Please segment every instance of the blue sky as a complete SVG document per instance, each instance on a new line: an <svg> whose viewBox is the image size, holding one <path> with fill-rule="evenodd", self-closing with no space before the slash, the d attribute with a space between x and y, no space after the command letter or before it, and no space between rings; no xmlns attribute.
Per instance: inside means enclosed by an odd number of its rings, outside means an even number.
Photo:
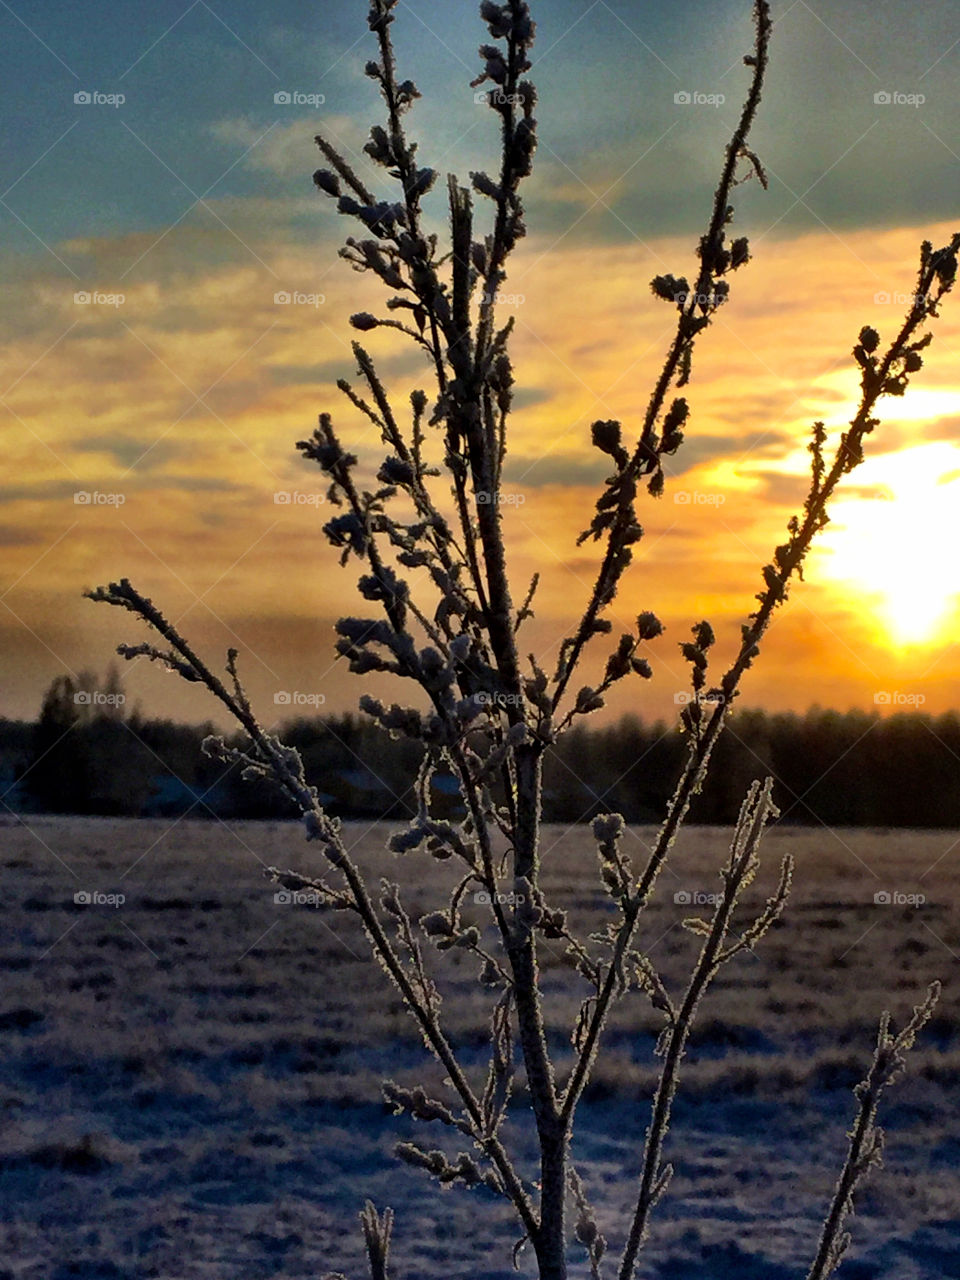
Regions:
<svg viewBox="0 0 960 1280"><path fill-rule="evenodd" d="M346 121L367 121L375 107L373 87L360 72L370 48L363 1L304 4L289 0L267 6L239 0L84 5L50 2L0 5L0 108L9 122L0 142L1 215L7 249L32 255L63 240L171 225L207 191L211 200L310 194L311 132L328 121L341 136ZM530 203L544 227L569 225L570 205L616 189L570 234L614 240L699 224L716 168L712 160L736 113L749 31L749 7L740 0L689 0L668 4L622 0L551 0L536 7L539 31L535 77L542 96L540 174ZM770 93L755 137L772 172L771 193L746 195L744 217L762 204L762 218L785 230L824 221L840 226L887 225L952 213L960 188L955 132L960 26L951 3L786 0L778 6ZM424 96L412 124L429 142L423 160L465 170L494 155L490 116L480 120L468 87L482 33L473 0L410 0L400 5L395 29L402 64L413 68ZM299 125L302 163L272 168L260 156ZM726 104L679 112L672 95L683 90L726 96ZM274 106L273 94L284 89L325 96L318 110ZM925 104L877 110L872 96L880 90L924 95ZM80 90L126 95L122 107L76 106L72 95ZM301 212L289 211L283 220L310 236Z"/></svg>

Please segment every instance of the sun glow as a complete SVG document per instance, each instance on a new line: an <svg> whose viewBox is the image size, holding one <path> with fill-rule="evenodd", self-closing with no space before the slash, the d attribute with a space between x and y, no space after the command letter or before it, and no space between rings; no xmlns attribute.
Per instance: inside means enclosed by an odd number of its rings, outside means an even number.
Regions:
<svg viewBox="0 0 960 1280"><path fill-rule="evenodd" d="M960 560L956 553L960 520L960 447L938 441L866 461L854 474L853 482L862 493L837 502L832 520L823 536L821 573L846 590L851 601L859 597L876 615L877 624L887 642L897 647L934 644L942 639L960 594Z"/></svg>

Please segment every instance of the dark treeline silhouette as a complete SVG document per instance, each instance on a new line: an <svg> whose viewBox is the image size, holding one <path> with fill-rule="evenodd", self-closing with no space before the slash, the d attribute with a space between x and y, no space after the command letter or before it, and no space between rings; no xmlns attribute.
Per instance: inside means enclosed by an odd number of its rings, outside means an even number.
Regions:
<svg viewBox="0 0 960 1280"><path fill-rule="evenodd" d="M732 717L728 734L718 743L716 765L692 811L695 822L722 824L734 822L749 780L772 773L783 822L799 824L960 828L960 715L952 712L936 717L918 713L881 717L860 711L838 712L815 707L802 715L742 709ZM48 689L36 724L0 719L0 811L115 815L273 818L294 816L282 798L267 783L255 785L202 754L201 742L213 728L144 717L138 709L128 710L117 673L112 669L103 682L88 674L56 678ZM568 823L587 821L600 812L618 811L631 823L654 823L663 813L687 748L679 727L628 717L603 729L574 728L546 758L545 820ZM414 812L412 785L418 761L417 744L392 740L366 718L347 716L290 720L283 729L284 739L301 750L308 775L332 813L348 818L406 817ZM456 788L440 773L433 778L438 810L457 814Z"/></svg>

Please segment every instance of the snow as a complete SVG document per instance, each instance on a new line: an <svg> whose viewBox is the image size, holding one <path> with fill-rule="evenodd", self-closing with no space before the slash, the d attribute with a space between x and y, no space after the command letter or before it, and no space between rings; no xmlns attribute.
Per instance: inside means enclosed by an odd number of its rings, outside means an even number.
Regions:
<svg viewBox="0 0 960 1280"><path fill-rule="evenodd" d="M0 1280L263 1280L316 1280L329 1270L364 1278L357 1215L366 1198L395 1207L394 1270L397 1280L506 1280L516 1230L501 1202L485 1189L445 1191L391 1157L397 1140L442 1145L433 1128L391 1114L378 1095L381 1077L442 1088L392 991L364 961L364 939L344 918L275 903L261 862L317 870L296 824L37 819L0 830L3 989L0 999L0 1204ZM927 915L875 908L861 867L810 833L774 833L801 855L799 900L758 959L746 958L710 999L692 1047L668 1145L676 1180L656 1213L641 1280L794 1280L809 1264L852 1114L849 1086L868 1059L870 1027L885 1000L902 1015L931 976L951 977L957 964L926 933L925 922L956 950L946 873L926 877ZM960 1275L960 1047L950 999L886 1111L888 1161L861 1199L843 1280L941 1280ZM615 1246L629 1211L653 1078L650 1010L631 1002L611 1025L607 1063L579 1113L574 1151L601 1227ZM599 920L589 831L550 833L557 900L567 895L574 924ZM948 834L846 833L843 843L870 850L891 884L910 884L949 842ZM365 866L415 884L404 896L418 912L439 905L443 870L416 854L402 862L381 853L386 828L358 826L349 833ZM482 1072L483 999L460 961L451 956L444 987L453 1037L470 1072ZM668 977L681 974L687 936L678 928L672 880L651 910L650 953ZM685 883L709 889L718 833L695 833L678 852ZM565 970L544 956L553 1048L564 1053L563 1025L574 1009ZM530 1119L521 1112L504 1133L533 1177ZM75 905L79 890L125 895L121 906ZM571 1277L587 1275L583 1254L571 1250ZM528 1250L520 1274L534 1275Z"/></svg>

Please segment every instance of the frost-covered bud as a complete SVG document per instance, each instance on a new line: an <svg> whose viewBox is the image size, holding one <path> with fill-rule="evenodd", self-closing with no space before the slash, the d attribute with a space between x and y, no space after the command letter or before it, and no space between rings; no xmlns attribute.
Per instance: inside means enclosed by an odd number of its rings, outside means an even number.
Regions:
<svg viewBox="0 0 960 1280"><path fill-rule="evenodd" d="M707 659L705 654L699 646L683 641L680 645L683 657L697 669L701 671L706 670L708 664Z"/></svg>
<svg viewBox="0 0 960 1280"><path fill-rule="evenodd" d="M420 920L420 925L426 935L432 938L449 938L456 935L448 917L444 913L437 911L423 916Z"/></svg>
<svg viewBox="0 0 960 1280"><path fill-rule="evenodd" d="M576 701L576 710L581 713L587 713L600 709L605 705L603 697L592 688L588 686L584 686L579 692Z"/></svg>
<svg viewBox="0 0 960 1280"><path fill-rule="evenodd" d="M677 397L673 401L664 419L664 432L673 431L685 423L689 415L689 405L685 397Z"/></svg>
<svg viewBox="0 0 960 1280"><path fill-rule="evenodd" d="M394 165L398 162L391 143L390 137L382 126L374 125L371 129L371 135L370 139L363 148L364 152L377 162L386 165Z"/></svg>
<svg viewBox="0 0 960 1280"><path fill-rule="evenodd" d="M325 169L319 169L313 173L313 181L319 190L332 197L338 198L341 194L340 180L335 173Z"/></svg>
<svg viewBox="0 0 960 1280"><path fill-rule="evenodd" d="M663 625L652 611L642 611L637 619L637 629L639 638L645 641L655 639L663 633Z"/></svg>
<svg viewBox="0 0 960 1280"><path fill-rule="evenodd" d="M418 199L429 193L435 183L437 174L435 170L428 168L416 170L406 189L407 193L411 198Z"/></svg>
<svg viewBox="0 0 960 1280"><path fill-rule="evenodd" d="M517 920L522 926L528 928L538 925L543 917L543 910L537 901L530 881L523 876L516 879L516 903L515 912Z"/></svg>
<svg viewBox="0 0 960 1280"><path fill-rule="evenodd" d="M651 289L655 296L669 302L683 302L690 291L690 286L685 277L677 278L670 274L656 276L651 282Z"/></svg>
<svg viewBox="0 0 960 1280"><path fill-rule="evenodd" d="M385 912L399 918L403 913L399 898L399 886L384 880L381 883L382 890L381 905Z"/></svg>
<svg viewBox="0 0 960 1280"><path fill-rule="evenodd" d="M480 10L481 17L488 25L491 35L497 38L504 38L510 34L511 26L511 20L508 6L503 6L493 3L489 0L483 0Z"/></svg>
<svg viewBox="0 0 960 1280"><path fill-rule="evenodd" d="M508 74L507 64L500 50L496 46L485 45L480 48L480 55L485 59L484 70L484 77L493 81L497 84L502 85L506 82Z"/></svg>
<svg viewBox="0 0 960 1280"><path fill-rule="evenodd" d="M624 820L621 814L614 813L595 816L592 825L593 836L599 841L606 844L614 842L621 837L625 829Z"/></svg>
<svg viewBox="0 0 960 1280"><path fill-rule="evenodd" d="M592 442L596 448L613 457L622 468L627 460L627 455L621 444L621 424L615 420L601 420L593 423L591 429Z"/></svg>
<svg viewBox="0 0 960 1280"><path fill-rule="evenodd" d="M861 344L868 353L872 353L878 348L880 340L880 336L877 330L870 326L866 326L860 331L859 340Z"/></svg>
<svg viewBox="0 0 960 1280"><path fill-rule="evenodd" d="M393 832L388 839L388 847L391 852L398 854L402 854L418 847L425 840L426 832L421 828L414 825L404 830Z"/></svg>
<svg viewBox="0 0 960 1280"><path fill-rule="evenodd" d="M481 694L474 694L469 697L456 702L455 711L456 718L461 724L465 725L470 723L484 713L488 705Z"/></svg>
<svg viewBox="0 0 960 1280"><path fill-rule="evenodd" d="M385 484L405 487L410 485L414 479L412 466L408 462L391 455L385 459L377 473L378 480Z"/></svg>
<svg viewBox="0 0 960 1280"><path fill-rule="evenodd" d="M647 659L634 657L631 661L632 670L643 679L651 679L653 675L653 671Z"/></svg>
<svg viewBox="0 0 960 1280"><path fill-rule="evenodd" d="M692 629L692 633L695 639L695 644L704 651L710 648L715 642L715 635L712 626L708 621L704 620L695 625Z"/></svg>
<svg viewBox="0 0 960 1280"><path fill-rule="evenodd" d="M378 327L380 323L372 314L365 312L350 315L350 322L351 326L360 331L369 331Z"/></svg>
<svg viewBox="0 0 960 1280"><path fill-rule="evenodd" d="M750 257L749 242L745 236L734 240L731 246L731 268L735 269L749 261Z"/></svg>
<svg viewBox="0 0 960 1280"><path fill-rule="evenodd" d="M496 183L486 173L479 171L470 173L471 180L475 190L479 193L487 196L497 202L501 196L501 187Z"/></svg>
<svg viewBox="0 0 960 1280"><path fill-rule="evenodd" d="M419 658L421 667L425 675L431 679L435 678L446 669L446 662L442 655L434 646L427 646L420 651Z"/></svg>
<svg viewBox="0 0 960 1280"><path fill-rule="evenodd" d="M622 635L617 651L611 655L607 662L603 678L607 682L612 682L620 679L630 671L630 661L634 645L632 637L628 635Z"/></svg>
<svg viewBox="0 0 960 1280"><path fill-rule="evenodd" d="M449 647L452 658L456 661L462 663L466 661L469 656L473 641L471 636L467 633L462 633L454 638L450 643Z"/></svg>

